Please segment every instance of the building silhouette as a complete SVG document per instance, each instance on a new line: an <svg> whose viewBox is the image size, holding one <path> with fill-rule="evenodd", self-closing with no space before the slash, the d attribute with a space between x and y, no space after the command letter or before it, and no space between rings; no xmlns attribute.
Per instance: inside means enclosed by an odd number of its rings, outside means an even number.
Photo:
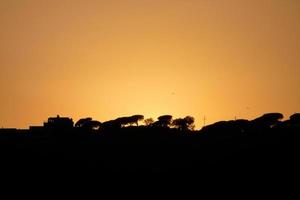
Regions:
<svg viewBox="0 0 300 200"><path fill-rule="evenodd" d="M56 117L50 117L47 122L44 122L44 128L49 129L57 129L61 130L66 129L72 129L74 127L74 123L72 119L73 118L64 117L60 117L59 115Z"/></svg>

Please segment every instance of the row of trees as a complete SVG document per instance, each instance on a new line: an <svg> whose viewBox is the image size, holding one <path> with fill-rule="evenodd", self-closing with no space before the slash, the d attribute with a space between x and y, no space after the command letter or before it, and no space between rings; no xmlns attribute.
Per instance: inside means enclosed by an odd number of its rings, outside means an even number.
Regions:
<svg viewBox="0 0 300 200"><path fill-rule="evenodd" d="M131 126L139 126L139 122L142 121L144 122L145 126L149 127L168 128L175 128L181 130L194 130L195 124L194 126L195 119L191 116L186 116L185 118L181 118L173 119L173 116L169 115L163 115L159 117L158 118L156 122L153 118L149 118L145 119L143 115L132 115L134 116L122 117L118 118L114 120L107 121L102 123L98 121L91 118L83 118L76 122L75 127L77 128L88 129L101 130L99 129L121 128Z"/></svg>
<svg viewBox="0 0 300 200"><path fill-rule="evenodd" d="M266 132L273 129L274 130L280 130L299 129L300 127L300 113L292 114L288 120L283 120L284 116L280 113L267 113L255 119L251 120L242 119L226 121L220 121L210 125L206 126L201 129L202 132L217 133L221 133L223 134L227 132L233 134L233 133L237 133L237 134L249 132L256 133Z"/></svg>
<svg viewBox="0 0 300 200"><path fill-rule="evenodd" d="M173 116L169 115L163 115L158 117L156 121L152 118L144 119L144 115L132 115L134 116L120 117L113 120L107 121L102 123L98 121L91 118L84 118L79 120L75 125L76 129L77 128L92 130L109 130L119 128L129 127L134 126L139 126L139 122L143 122L145 127L164 128L174 128L183 131L190 130L190 131L194 130L195 126L194 124L195 120L192 116L187 116L183 118L179 118L173 119ZM247 120L243 119L228 121L221 121L205 127L201 130L205 130L218 128L239 127L243 130L249 127L256 128L269 128L296 125L300 125L300 113L293 114L289 120L283 121L281 120L285 117L280 113L267 113L253 120Z"/></svg>

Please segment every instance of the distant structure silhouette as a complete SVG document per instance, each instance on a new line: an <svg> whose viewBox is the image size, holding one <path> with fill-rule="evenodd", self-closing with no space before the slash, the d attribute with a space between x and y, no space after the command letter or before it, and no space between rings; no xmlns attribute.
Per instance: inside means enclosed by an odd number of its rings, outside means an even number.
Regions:
<svg viewBox="0 0 300 200"><path fill-rule="evenodd" d="M48 118L48 121L44 123L44 128L49 129L72 129L74 127L74 123L72 119L67 117L60 117L58 114L57 117L52 117Z"/></svg>

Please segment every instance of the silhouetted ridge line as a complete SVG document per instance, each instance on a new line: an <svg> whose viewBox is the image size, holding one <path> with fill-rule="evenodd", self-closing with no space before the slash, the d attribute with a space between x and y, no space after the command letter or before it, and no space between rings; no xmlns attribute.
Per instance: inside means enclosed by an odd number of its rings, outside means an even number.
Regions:
<svg viewBox="0 0 300 200"><path fill-rule="evenodd" d="M287 168L291 172L299 167L298 160L300 149L300 113L294 113L288 120L282 121L283 115L279 113L268 113L252 120L241 119L226 121L221 121L204 127L200 130L194 130L194 118L190 116L175 119L170 115L161 115L156 121L150 118L145 119L143 115L133 115L103 122L96 121L90 117L80 119L74 124L72 119L67 117L51 117L41 127L32 127L28 130L6 129L0 129L0 155L4 163L0 168L7 170L12 170L21 166L30 171L45 169L57 171L64 169L70 170L89 169L98 173L103 172L129 171L154 172L186 171L198 173L204 170L210 171L216 167L221 167L227 170L252 170L259 165L258 171L263 168L268 170L272 169L281 170Z"/></svg>

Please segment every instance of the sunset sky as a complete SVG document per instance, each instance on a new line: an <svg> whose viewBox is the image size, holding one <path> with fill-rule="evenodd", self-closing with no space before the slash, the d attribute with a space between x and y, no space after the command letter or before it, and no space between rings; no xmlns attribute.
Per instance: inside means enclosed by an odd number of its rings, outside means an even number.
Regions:
<svg viewBox="0 0 300 200"><path fill-rule="evenodd" d="M287 116L300 111L300 0L46 0L0 0L0 127L9 127L26 128L30 125L39 125L50 116L60 115L73 117L74 121L89 116L101 121L112 119L121 116L139 114L154 118L164 114L170 114L175 117L194 116L197 122L197 129L202 127L204 114L209 124L217 121L234 119L234 117L252 119L266 112L280 112Z"/></svg>

